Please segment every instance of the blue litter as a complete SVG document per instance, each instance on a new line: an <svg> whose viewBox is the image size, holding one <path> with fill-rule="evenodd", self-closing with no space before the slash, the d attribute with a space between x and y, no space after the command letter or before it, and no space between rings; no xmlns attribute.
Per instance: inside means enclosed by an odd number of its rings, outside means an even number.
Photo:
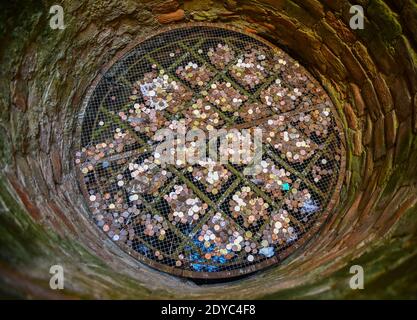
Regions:
<svg viewBox="0 0 417 320"><path fill-rule="evenodd" d="M203 271L201 270L205 267L203 265L199 264L191 264L192 268L196 271Z"/></svg>
<svg viewBox="0 0 417 320"><path fill-rule="evenodd" d="M308 199L308 200L304 202L302 209L301 207L301 212L305 214L305 213L312 214L310 213L315 213L319 208L319 206L317 206L314 200L310 199Z"/></svg>
<svg viewBox="0 0 417 320"><path fill-rule="evenodd" d="M267 257L268 258L272 257L273 255L274 257L274 248L272 247L266 247L261 249L260 248L259 253Z"/></svg>
<svg viewBox="0 0 417 320"><path fill-rule="evenodd" d="M285 183L283 184L282 185L282 190L286 191L290 190L290 187L289 183Z"/></svg>

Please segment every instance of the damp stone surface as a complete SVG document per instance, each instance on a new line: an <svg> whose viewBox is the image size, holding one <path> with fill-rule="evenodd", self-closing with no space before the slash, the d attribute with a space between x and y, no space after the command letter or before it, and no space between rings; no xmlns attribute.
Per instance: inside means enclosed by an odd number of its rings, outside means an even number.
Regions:
<svg viewBox="0 0 417 320"><path fill-rule="evenodd" d="M366 299L408 299L416 297L417 285L417 129L417 6L414 0L383 0L361 1L367 19L363 30L350 28L350 2L346 0L261 0L257 1L211 0L133 0L119 1L89 0L80 2L61 0L65 18L65 30L49 28L51 1L2 2L0 25L1 52L0 107L0 295L7 298L32 299ZM325 88L338 112L346 139L346 173L335 209L313 238L280 263L237 281L197 286L194 282L150 268L125 252L92 222L85 198L81 196L74 166L74 155L80 140L74 133L85 93L96 76L115 54L141 36L146 36L167 26L200 22L223 22L267 39L297 59ZM50 266L61 264L65 271L65 290L50 290ZM361 265L365 271L365 290L352 290L349 285L351 265Z"/></svg>

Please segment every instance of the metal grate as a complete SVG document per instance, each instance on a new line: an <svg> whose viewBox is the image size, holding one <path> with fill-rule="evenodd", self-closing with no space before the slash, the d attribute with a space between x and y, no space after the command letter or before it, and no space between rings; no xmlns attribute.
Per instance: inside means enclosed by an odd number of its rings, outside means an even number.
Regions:
<svg viewBox="0 0 417 320"><path fill-rule="evenodd" d="M342 131L339 126L335 109L326 93L304 68L282 51L256 36L223 25L211 24L187 24L164 30L137 42L115 58L93 84L86 98L79 130L80 145L76 152L76 163L81 186L90 208L92 219L109 237L132 255L151 266L169 273L190 278L222 279L247 274L279 262L316 232L334 205L343 179L345 162ZM262 156L257 173L251 176L245 175L244 170L250 163L217 162L210 159L196 164L178 163L163 165L155 151L160 143L155 134L160 129L177 127L181 123L188 129L197 128L208 134L213 130L234 128L238 130L260 128L262 132Z"/></svg>

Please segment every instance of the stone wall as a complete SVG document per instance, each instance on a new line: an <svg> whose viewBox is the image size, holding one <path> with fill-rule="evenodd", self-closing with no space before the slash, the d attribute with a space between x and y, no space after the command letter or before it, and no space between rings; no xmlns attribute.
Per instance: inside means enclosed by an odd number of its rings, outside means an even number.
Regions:
<svg viewBox="0 0 417 320"><path fill-rule="evenodd" d="M29 298L243 298L417 298L417 220L416 215L417 185L417 4L415 0L313 0L190 0L98 1L63 1L66 29L58 30L49 29L49 7L56 3L49 1L11 3L0 11L0 162L0 295ZM198 286L192 282L162 274L138 263L103 235L87 218L88 209L80 195L74 172L73 156L74 130L84 93L103 65L134 39L169 24L193 21L222 22L237 26L261 36L282 48L299 61L319 80L329 93L343 121L347 138L348 169L339 204L327 223L314 238L280 265L244 279L224 284ZM358 263L365 268L365 290L353 291L348 287L349 267ZM65 291L49 290L49 267L60 263L65 269ZM365 9L365 29L353 31L349 27L349 10L352 4L361 4Z"/></svg>

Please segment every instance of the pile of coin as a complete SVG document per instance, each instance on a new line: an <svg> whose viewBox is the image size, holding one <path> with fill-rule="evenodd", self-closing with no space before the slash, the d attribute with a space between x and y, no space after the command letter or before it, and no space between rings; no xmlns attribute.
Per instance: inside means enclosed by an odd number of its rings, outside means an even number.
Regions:
<svg viewBox="0 0 417 320"><path fill-rule="evenodd" d="M325 138L327 137L329 132L329 128L332 124L332 120L330 111L330 107L321 109L314 110L309 113L301 113L295 117L294 115L294 120L297 121L297 127L302 130L305 134L309 136L314 134L318 137Z"/></svg>
<svg viewBox="0 0 417 320"><path fill-rule="evenodd" d="M241 109L239 113L239 115L245 122L249 122L267 117L271 115L269 107L265 106L265 105L258 102L249 102L251 103L246 103Z"/></svg>
<svg viewBox="0 0 417 320"><path fill-rule="evenodd" d="M168 224L163 216L158 214L153 215L145 212L137 216L134 220L134 224L143 226L143 233L145 236L158 238L158 240L163 241L166 239L166 235L169 229Z"/></svg>
<svg viewBox="0 0 417 320"><path fill-rule="evenodd" d="M237 165L247 165L251 163L256 155L255 151L259 152L260 151L255 149L263 147L255 145L254 133L254 129L249 129L245 132L241 131L233 130L224 134L219 134L219 140L220 141L219 152L220 158L223 162L224 160Z"/></svg>
<svg viewBox="0 0 417 320"><path fill-rule="evenodd" d="M300 102L300 98L302 95L301 91L297 88L293 89L289 89L289 88L281 85L281 80L277 79L274 84L273 84L266 89L262 90L260 97L262 102L269 107L275 112L279 113L283 112L287 112L293 110L297 107Z"/></svg>
<svg viewBox="0 0 417 320"><path fill-rule="evenodd" d="M262 233L262 240L261 244L265 249L269 246L280 245L278 246L284 245L288 243L297 239L297 233L295 229L291 226L290 222L289 213L285 210L281 208L276 212L271 213L270 219L268 223L264 229Z"/></svg>
<svg viewBox="0 0 417 320"><path fill-rule="evenodd" d="M244 85L247 88L252 89L254 88L265 80L269 73L269 66L265 53L263 49L256 47L258 48L248 48L243 55L231 68L230 71L231 75L240 83Z"/></svg>
<svg viewBox="0 0 417 320"><path fill-rule="evenodd" d="M114 193L105 193L103 194L91 192L89 198L91 204L89 208L93 208L92 212L97 222L98 226L113 239L111 240L125 242L129 234L126 228L126 222L130 219L134 211L137 215L138 211L133 210L133 207L129 207L126 201L123 191L120 190Z"/></svg>
<svg viewBox="0 0 417 320"><path fill-rule="evenodd" d="M158 111L154 109L149 108L143 104L135 103L131 109L129 109L127 114L121 110L118 114L123 121L127 121L132 127L135 131L143 133L149 137L153 137L154 133L167 125L167 119L165 118L163 113Z"/></svg>
<svg viewBox="0 0 417 320"><path fill-rule="evenodd" d="M234 50L230 48L227 44L218 43L216 47L214 48L209 48L207 54L211 63L219 69L222 70L235 58L235 54Z"/></svg>
<svg viewBox="0 0 417 320"><path fill-rule="evenodd" d="M287 123L285 115L281 115L270 119L262 126L263 134L266 138L266 141L272 145L284 157L291 163L302 163L306 160L312 157L314 153L319 147L316 143L302 134L297 128Z"/></svg>
<svg viewBox="0 0 417 320"><path fill-rule="evenodd" d="M153 161L153 157L144 160L141 164L135 163L129 163L129 169L131 178L128 189L130 193L137 194L156 194L157 192L166 182L172 175L170 171L163 170Z"/></svg>
<svg viewBox="0 0 417 320"><path fill-rule="evenodd" d="M176 75L182 79L190 83L192 87L204 87L207 83L214 75L212 71L210 71L206 65L198 66L198 64L190 61L187 65L183 66L179 66L176 70Z"/></svg>
<svg viewBox="0 0 417 320"><path fill-rule="evenodd" d="M192 224L198 221L206 213L208 206L207 204L202 202L186 185L176 185L172 188L175 190L164 196L164 198L168 203L171 209L171 211L168 215L169 220L172 221L173 226L179 223L184 224Z"/></svg>
<svg viewBox="0 0 417 320"><path fill-rule="evenodd" d="M169 111L174 113L182 110L183 105L191 99L193 93L180 83L171 79L169 75L162 69L158 72L155 70L151 72L145 73L143 79L135 83L131 98L131 100L135 100L139 97L136 95L140 92L145 102L145 106L150 109L161 110L168 109Z"/></svg>
<svg viewBox="0 0 417 320"><path fill-rule="evenodd" d="M269 215L268 209L269 205L264 199L258 196L252 191L250 187L242 187L241 190L237 191L232 197L229 202L229 209L233 217L237 219L237 218L242 217L244 222L243 225L246 227L253 225L255 226Z"/></svg>
<svg viewBox="0 0 417 320"><path fill-rule="evenodd" d="M217 195L221 189L222 185L227 182L230 177L231 177L231 173L221 164L209 158L203 161L199 161L199 165L193 168L192 175L194 180L202 183L205 187L207 192L212 194Z"/></svg>
<svg viewBox="0 0 417 320"><path fill-rule="evenodd" d="M223 125L225 121L220 116L213 106L212 107L209 103L205 103L203 99L197 99L186 111L185 109L184 115L186 120L186 124L188 128L192 129L196 128L201 129L207 132L212 130Z"/></svg>
<svg viewBox="0 0 417 320"><path fill-rule="evenodd" d="M323 157L323 158L319 160L316 164L312 166L311 172L313 179L313 180L316 184L320 182L324 177L329 176L333 173L333 170L331 169L326 169L328 162L328 160L327 159Z"/></svg>
<svg viewBox="0 0 417 320"><path fill-rule="evenodd" d="M135 143L136 139L128 132L124 131L120 128L116 128L113 141L108 139L107 138L106 142L99 143L91 146L82 148L81 151L76 151L75 164L80 165L80 169L83 174L86 175L96 169L96 165L101 164L101 167L105 169L109 166L109 163L105 161L102 161L102 159L110 156L115 154L123 152L125 147Z"/></svg>
<svg viewBox="0 0 417 320"><path fill-rule="evenodd" d="M302 211L306 204L308 205L312 196L310 192L307 188L305 188L301 190L299 188L299 184L295 183L289 194L284 201L285 204L289 211L290 211L294 214L298 214Z"/></svg>
<svg viewBox="0 0 417 320"><path fill-rule="evenodd" d="M257 243L251 238L253 237L252 232L248 231L247 232L239 231L233 223L227 219L225 219L221 213L218 212L209 219L207 223L203 225L198 235L198 240L203 244L205 248L214 248L205 254L205 259L209 260L214 257L212 256L223 257L227 260L233 259L238 253L244 250L247 255L249 260L253 260L254 256L257 252Z"/></svg>
<svg viewBox="0 0 417 320"><path fill-rule="evenodd" d="M259 165L256 165L255 172L260 172L254 176L252 180L256 185L262 186L263 190L267 191L274 198L278 200L282 200L287 191L289 191L293 182L290 176L291 176L290 172L282 168L278 168L270 159L266 159L261 161Z"/></svg>
<svg viewBox="0 0 417 320"><path fill-rule="evenodd" d="M206 101L210 102L219 108L224 112L233 112L237 111L242 104L244 102L249 98L244 95L239 93L229 82L214 82L211 86L208 92L202 92L203 95L206 96Z"/></svg>

